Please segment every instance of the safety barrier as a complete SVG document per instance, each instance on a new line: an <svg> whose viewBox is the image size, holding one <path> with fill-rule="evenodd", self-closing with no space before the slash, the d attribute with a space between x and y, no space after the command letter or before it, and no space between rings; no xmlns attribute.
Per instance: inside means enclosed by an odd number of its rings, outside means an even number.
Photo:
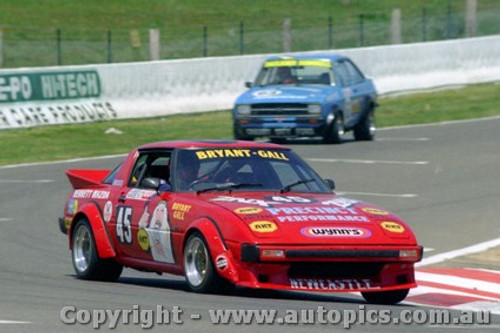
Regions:
<svg viewBox="0 0 500 333"><path fill-rule="evenodd" d="M123 118L139 118L227 109L231 108L235 99L244 89L244 82L253 80L262 62L269 55L251 55L247 56L221 57L133 63L55 67L25 68L14 70L0 70L0 129L54 124L84 122ZM340 53L351 57L368 76L373 78L380 94L387 94L446 86L500 81L500 36L456 40L339 50L317 51L311 53Z"/></svg>

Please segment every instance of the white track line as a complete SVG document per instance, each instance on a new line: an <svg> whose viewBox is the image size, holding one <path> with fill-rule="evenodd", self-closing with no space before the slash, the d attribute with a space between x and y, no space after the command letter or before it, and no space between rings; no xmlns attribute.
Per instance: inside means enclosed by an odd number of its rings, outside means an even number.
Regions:
<svg viewBox="0 0 500 333"><path fill-rule="evenodd" d="M12 221L14 219L10 218L0 218L0 222Z"/></svg>
<svg viewBox="0 0 500 333"><path fill-rule="evenodd" d="M484 251L488 249L493 247L500 246L500 237L492 240L484 242L467 247L435 255L424 259L420 262L415 264L416 267L419 267L433 264L441 262L458 257Z"/></svg>
<svg viewBox="0 0 500 333"><path fill-rule="evenodd" d="M62 164L79 162L86 161L96 160L109 159L120 157L124 157L128 155L126 154L118 154L114 155L108 155L92 157L80 158L70 159L66 160L54 161L45 162L29 163L16 164L10 165L0 166L0 169L9 169L21 167L25 167L45 165Z"/></svg>
<svg viewBox="0 0 500 333"><path fill-rule="evenodd" d="M0 324L31 324L31 322L25 321L18 321L4 320L0 320Z"/></svg>
<svg viewBox="0 0 500 333"><path fill-rule="evenodd" d="M406 125L398 126L387 127L381 128L377 128L377 131L384 131L396 129L414 128L425 127L442 126L449 125L462 124L479 122L486 121L496 120L500 120L500 116L491 116L493 117L488 117L472 119L461 120L447 121L435 123L425 124Z"/></svg>
<svg viewBox="0 0 500 333"><path fill-rule="evenodd" d="M425 165L430 163L427 161L401 161L379 160L372 160L350 159L336 159L314 158L305 158L309 161L314 162L318 162L336 163L338 162L343 163L347 163L370 164L393 164L414 165Z"/></svg>
<svg viewBox="0 0 500 333"><path fill-rule="evenodd" d="M356 195L369 196L386 197L407 198L414 198L419 196L416 194L409 194L411 193L403 194L396 194L380 193L360 192L355 192L343 191L341 192L336 192L336 194L341 195Z"/></svg>
<svg viewBox="0 0 500 333"><path fill-rule="evenodd" d="M47 179L29 180L6 180L0 179L0 184L22 184L29 183L27 184L38 183L50 183L55 182L55 180Z"/></svg>
<svg viewBox="0 0 500 333"><path fill-rule="evenodd" d="M379 141L384 141L407 142L423 142L428 141L431 139L427 137L413 138L395 137L388 137L382 138L378 137L374 140Z"/></svg>

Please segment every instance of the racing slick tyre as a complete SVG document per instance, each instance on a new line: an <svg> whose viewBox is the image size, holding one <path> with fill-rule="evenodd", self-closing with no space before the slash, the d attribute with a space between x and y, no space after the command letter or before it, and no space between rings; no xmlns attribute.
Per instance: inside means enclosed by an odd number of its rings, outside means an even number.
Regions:
<svg viewBox="0 0 500 333"><path fill-rule="evenodd" d="M119 278L123 269L123 266L117 263L112 259L100 259L97 252L95 241L91 227L87 219L83 218L78 221L73 229L71 246L72 256L72 260L75 271L78 278L86 280L114 281Z"/></svg>
<svg viewBox="0 0 500 333"><path fill-rule="evenodd" d="M332 122L328 127L324 135L323 140L324 143L329 143L338 144L342 143L342 137L345 133L343 118L340 113L336 113L334 118Z"/></svg>
<svg viewBox="0 0 500 333"><path fill-rule="evenodd" d="M222 293L229 292L232 288L233 285L228 281L219 276L214 267L207 244L202 234L198 232L195 232L189 236L184 247L184 268L186 280L191 290L200 293Z"/></svg>
<svg viewBox="0 0 500 333"><path fill-rule="evenodd" d="M374 304L378 304L389 305L396 304L404 300L409 293L409 289L404 289L400 290L397 290L377 292L363 292L361 293L364 299L368 302Z"/></svg>
<svg viewBox="0 0 500 333"><path fill-rule="evenodd" d="M372 141L374 138L376 129L374 112L370 111L366 116L362 118L360 122L354 127L354 137L356 141Z"/></svg>

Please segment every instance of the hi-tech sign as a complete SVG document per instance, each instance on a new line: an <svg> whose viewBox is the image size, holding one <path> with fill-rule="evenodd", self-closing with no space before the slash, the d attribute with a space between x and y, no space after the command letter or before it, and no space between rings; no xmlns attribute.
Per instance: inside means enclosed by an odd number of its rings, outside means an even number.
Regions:
<svg viewBox="0 0 500 333"><path fill-rule="evenodd" d="M0 75L0 103L7 103L33 101L45 101L71 99L77 99L99 97L101 94L101 85L98 73L95 71L72 71L69 72L35 73L4 75Z"/></svg>

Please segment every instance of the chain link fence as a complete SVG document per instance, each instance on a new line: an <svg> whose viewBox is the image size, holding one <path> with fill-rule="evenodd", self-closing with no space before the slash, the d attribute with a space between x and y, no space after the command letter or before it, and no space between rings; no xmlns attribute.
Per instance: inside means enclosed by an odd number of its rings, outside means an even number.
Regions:
<svg viewBox="0 0 500 333"><path fill-rule="evenodd" d="M291 37L291 51L299 51L340 49L366 46L390 44L394 32L391 27L391 11L386 13L364 14L348 20L350 24L342 24L334 17L320 17L306 25L294 25L292 20L291 28L287 33L280 24L264 28L250 22L242 22L236 25L188 26L166 28L160 31L159 59L172 59L247 54L280 53L284 51L283 41L285 32ZM145 61L153 59L150 49L149 29L114 30L104 31L89 29L82 29L2 26L0 37L0 66L6 68L38 66L72 65ZM434 13L422 7L420 15L406 17L402 12L400 36L402 43L407 43L467 37L466 12L456 12L449 6ZM497 6L477 11L475 17L474 36L480 36L500 34L500 2Z"/></svg>

